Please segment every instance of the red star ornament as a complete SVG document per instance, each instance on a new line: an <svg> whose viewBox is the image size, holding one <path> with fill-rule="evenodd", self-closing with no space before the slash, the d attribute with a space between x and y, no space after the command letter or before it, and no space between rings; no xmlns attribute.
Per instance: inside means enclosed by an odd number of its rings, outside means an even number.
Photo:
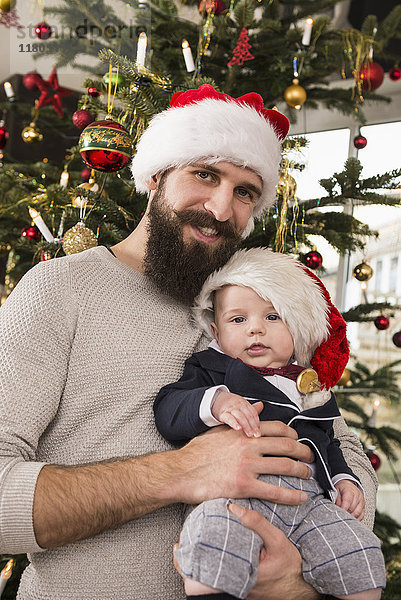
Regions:
<svg viewBox="0 0 401 600"><path fill-rule="evenodd" d="M70 90L59 86L58 79L56 71L56 67L54 67L47 81L42 80L37 82L37 85L41 92L41 95L36 106L37 110L46 105L52 104L55 110L60 117L63 117L63 109L62 107L61 98L72 93Z"/></svg>

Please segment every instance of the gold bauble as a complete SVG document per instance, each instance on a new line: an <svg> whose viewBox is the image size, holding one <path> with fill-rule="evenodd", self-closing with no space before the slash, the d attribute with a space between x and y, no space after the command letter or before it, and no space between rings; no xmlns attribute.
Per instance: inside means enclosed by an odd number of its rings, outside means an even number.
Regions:
<svg viewBox="0 0 401 600"><path fill-rule="evenodd" d="M14 8L16 4L16 0L0 0L0 10L6 12L10 12Z"/></svg>
<svg viewBox="0 0 401 600"><path fill-rule="evenodd" d="M351 378L351 375L349 369L345 368L338 382L337 383L338 386L343 386L347 385Z"/></svg>
<svg viewBox="0 0 401 600"><path fill-rule="evenodd" d="M293 79L292 85L287 88L284 93L284 98L287 104L299 110L306 100L307 95L305 89L299 85L299 79Z"/></svg>
<svg viewBox="0 0 401 600"><path fill-rule="evenodd" d="M372 277L373 273L373 269L367 263L363 261L363 262L359 264L354 268L353 272L353 276L359 281L363 282L368 280Z"/></svg>
<svg viewBox="0 0 401 600"><path fill-rule="evenodd" d="M29 126L25 127L22 131L21 135L24 142L28 144L32 144L40 142L43 140L43 135L36 126L35 122L31 122Z"/></svg>
<svg viewBox="0 0 401 600"><path fill-rule="evenodd" d="M93 231L86 227L83 222L79 222L65 233L63 238L62 245L64 252L68 255L81 252L91 248L97 246L97 238Z"/></svg>
<svg viewBox="0 0 401 600"><path fill-rule="evenodd" d="M279 195L285 198L289 198L290 199L295 197L297 186L295 179L289 174L285 173L280 175L277 187L277 191Z"/></svg>

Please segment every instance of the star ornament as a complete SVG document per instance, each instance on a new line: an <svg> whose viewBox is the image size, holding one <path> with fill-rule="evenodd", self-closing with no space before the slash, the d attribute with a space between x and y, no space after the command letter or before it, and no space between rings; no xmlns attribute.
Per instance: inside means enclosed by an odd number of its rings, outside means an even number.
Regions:
<svg viewBox="0 0 401 600"><path fill-rule="evenodd" d="M61 100L61 98L72 93L70 90L59 86L57 73L56 72L56 67L54 67L49 77L48 81L41 80L36 83L41 92L41 94L37 103L36 108L39 109L44 106L52 104L55 110L60 117L63 117L63 110Z"/></svg>

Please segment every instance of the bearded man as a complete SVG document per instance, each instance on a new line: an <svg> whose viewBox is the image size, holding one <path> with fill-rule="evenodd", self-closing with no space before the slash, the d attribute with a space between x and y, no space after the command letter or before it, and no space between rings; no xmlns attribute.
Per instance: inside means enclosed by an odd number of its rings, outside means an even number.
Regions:
<svg viewBox="0 0 401 600"><path fill-rule="evenodd" d="M300 504L306 500L304 492L279 488L257 480L261 472L310 477L311 450L297 441L295 431L281 423L261 423L262 438L249 440L240 433L221 426L176 450L160 437L153 422L152 402L159 388L180 376L185 358L208 344L190 320L189 307L208 274L227 260L242 239L252 231L253 222L273 201L280 156L280 144L288 130L288 119L277 111L264 109L261 97L252 93L236 100L207 86L174 95L169 109L154 118L140 140L132 168L138 192L149 191L149 206L138 227L123 241L112 248L99 247L77 254L41 263L27 273L0 310L0 409L0 553L29 553L30 564L22 576L18 597L25 600L131 600L178 600L185 597L181 581L172 564L172 548L180 531L183 503L195 503L222 496L263 498L281 503ZM242 516L243 522L255 528L266 542L257 584L249 600L316 599L316 592L302 580L300 555L276 529L249 512ZM367 495L366 521L372 523L375 476L357 440L341 422L337 430L347 461L360 478Z"/></svg>

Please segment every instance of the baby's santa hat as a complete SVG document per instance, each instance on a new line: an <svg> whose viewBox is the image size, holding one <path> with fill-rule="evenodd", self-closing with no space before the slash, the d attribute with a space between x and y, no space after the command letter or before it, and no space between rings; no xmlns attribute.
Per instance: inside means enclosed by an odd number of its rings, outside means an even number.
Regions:
<svg viewBox="0 0 401 600"><path fill-rule="evenodd" d="M295 359L299 365L314 368L317 373L322 389L328 390L338 382L349 359L349 348L346 336L346 324L342 316L332 303L325 287L318 277L293 257L284 254L276 253L266 248L255 248L236 252L224 266L210 275L204 284L192 309L194 320L208 337L212 338L210 324L214 319L213 301L215 292L227 285L237 285L251 288L262 298L270 301L292 335L294 346ZM318 398L315 393L309 394L312 405L321 404L328 399L328 395Z"/></svg>
<svg viewBox="0 0 401 600"><path fill-rule="evenodd" d="M204 84L198 88L175 93L172 98L168 109L154 116L139 141L132 163L132 170L137 191L145 193L150 191L146 184L153 176L170 168L183 167L201 160L206 164L213 164L223 161L227 161L239 166L250 168L261 177L263 185L262 194L256 205L243 237L249 235L253 228L253 217L258 218L274 203L281 155L281 143L288 133L289 123L287 117L275 109L264 109L262 97L256 93L249 93L236 99L226 94L218 92L210 85Z"/></svg>

